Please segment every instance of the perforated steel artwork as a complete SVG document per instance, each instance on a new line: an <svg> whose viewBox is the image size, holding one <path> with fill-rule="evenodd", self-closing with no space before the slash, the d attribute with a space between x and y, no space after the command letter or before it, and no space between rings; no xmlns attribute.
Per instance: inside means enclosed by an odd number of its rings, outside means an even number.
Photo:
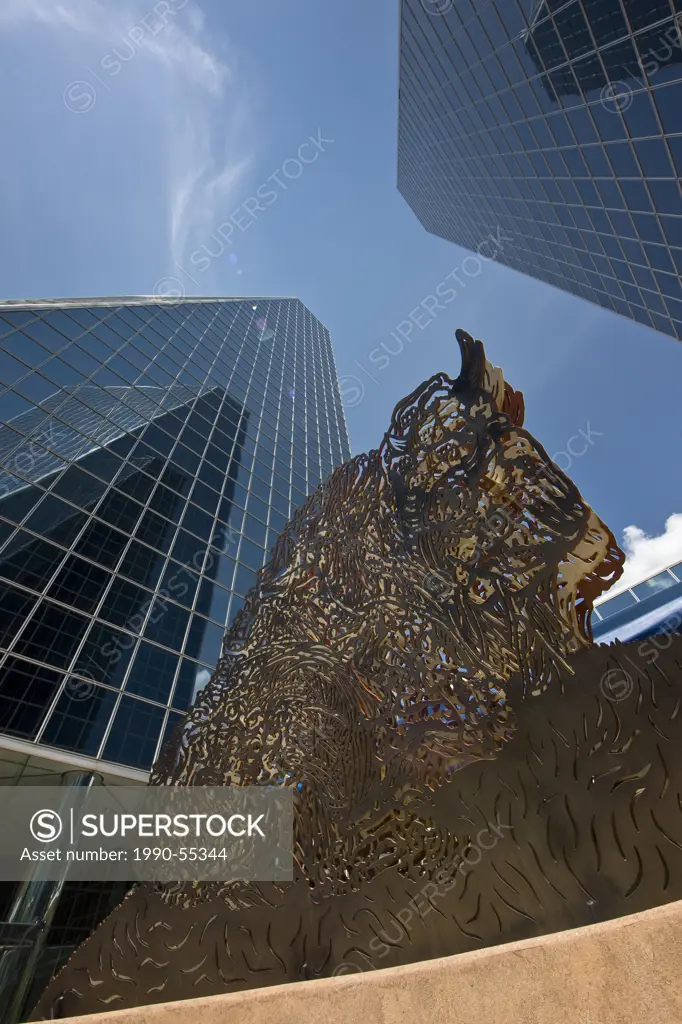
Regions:
<svg viewBox="0 0 682 1024"><path fill-rule="evenodd" d="M588 624L593 601L621 574L623 557L611 533L523 425L523 399L485 359L481 343L459 331L463 367L457 380L438 373L398 405L380 449L351 459L322 483L288 525L226 637L217 670L156 763L151 780L155 785L276 784L295 788L296 881L289 885L232 882L138 887L114 912L46 988L32 1019L47 1019L390 966L449 954L617 916L682 897L682 731L679 688L682 642L677 640L653 662L635 644L595 647Z"/></svg>

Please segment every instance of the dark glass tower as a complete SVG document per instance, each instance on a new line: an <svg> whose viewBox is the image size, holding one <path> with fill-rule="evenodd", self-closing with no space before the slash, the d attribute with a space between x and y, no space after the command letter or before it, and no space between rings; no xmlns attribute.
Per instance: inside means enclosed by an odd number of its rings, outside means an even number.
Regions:
<svg viewBox="0 0 682 1024"><path fill-rule="evenodd" d="M231 299L155 300L139 299L0 304L0 621L0 745L39 753L62 751L65 767L78 757L144 772L150 768L162 740L212 673L225 630L290 515L321 479L350 456L329 333L297 299Z"/></svg>
<svg viewBox="0 0 682 1024"><path fill-rule="evenodd" d="M400 191L428 231L489 258L491 235L498 240L496 260L682 340L682 191L682 37L676 20L682 12L681 0L427 0L402 0L398 177Z"/></svg>

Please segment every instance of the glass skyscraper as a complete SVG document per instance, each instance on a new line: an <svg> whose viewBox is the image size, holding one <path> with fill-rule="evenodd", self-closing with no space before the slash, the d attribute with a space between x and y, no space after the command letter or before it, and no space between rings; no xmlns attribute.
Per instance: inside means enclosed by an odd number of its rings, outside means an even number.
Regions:
<svg viewBox="0 0 682 1024"><path fill-rule="evenodd" d="M157 300L140 298L0 304L0 746L27 754L63 751L63 766L86 759L130 778L148 772L162 742L209 677L219 655L222 636L287 520L319 482L350 455L329 333L299 300L291 298Z"/></svg>
<svg viewBox="0 0 682 1024"><path fill-rule="evenodd" d="M496 260L682 340L682 69L681 0L402 0L398 166L399 189L427 231L474 251L492 234L498 240Z"/></svg>

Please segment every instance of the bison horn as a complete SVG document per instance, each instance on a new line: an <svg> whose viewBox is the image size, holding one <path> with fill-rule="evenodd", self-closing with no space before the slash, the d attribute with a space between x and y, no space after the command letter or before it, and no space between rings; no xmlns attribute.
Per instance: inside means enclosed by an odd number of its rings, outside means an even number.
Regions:
<svg viewBox="0 0 682 1024"><path fill-rule="evenodd" d="M456 338L459 345L462 359L461 372L454 385L455 391L467 392L483 390L490 394L497 409L509 415L515 426L522 426L524 417L524 402L522 394L513 390L509 384L505 382L502 369L494 366L486 359L483 343L475 339L462 329L457 329Z"/></svg>

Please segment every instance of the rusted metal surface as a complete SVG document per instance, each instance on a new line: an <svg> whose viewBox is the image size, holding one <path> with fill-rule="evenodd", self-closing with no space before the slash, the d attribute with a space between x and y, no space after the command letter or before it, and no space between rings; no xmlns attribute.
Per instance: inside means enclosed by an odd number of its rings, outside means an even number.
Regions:
<svg viewBox="0 0 682 1024"><path fill-rule="evenodd" d="M439 373L398 404L381 448L351 460L324 482L291 521L227 636L218 669L153 769L153 785L283 785L295 788L296 880L291 884L202 883L136 888L71 959L45 991L32 1019L48 1019L400 964L609 918L682 897L682 743L680 674L682 640L676 639L653 663L633 644L598 649L591 643L589 617L593 601L621 574L623 556L611 533L523 425L523 399L485 359L482 345L459 331L463 370L456 380Z"/></svg>

